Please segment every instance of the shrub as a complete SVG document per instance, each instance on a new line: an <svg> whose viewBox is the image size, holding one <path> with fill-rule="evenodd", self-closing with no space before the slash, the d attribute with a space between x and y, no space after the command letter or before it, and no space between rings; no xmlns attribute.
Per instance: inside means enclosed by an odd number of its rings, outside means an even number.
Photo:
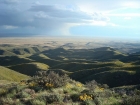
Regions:
<svg viewBox="0 0 140 105"><path fill-rule="evenodd" d="M76 86L80 87L84 86L80 83L76 83Z"/></svg>
<svg viewBox="0 0 140 105"><path fill-rule="evenodd" d="M93 97L92 95L88 95L85 93L81 95L80 94L79 99L82 101L93 100L92 96Z"/></svg>
<svg viewBox="0 0 140 105"><path fill-rule="evenodd" d="M103 97L108 98L113 96L112 91L108 89L107 89L103 91L100 96Z"/></svg>
<svg viewBox="0 0 140 105"><path fill-rule="evenodd" d="M98 97L94 98L94 100L93 100L95 104L96 105L102 105L102 103L100 99L101 98L96 98Z"/></svg>
<svg viewBox="0 0 140 105"><path fill-rule="evenodd" d="M93 102L95 101L89 100L87 100L83 102L82 101L81 105L97 105Z"/></svg>
<svg viewBox="0 0 140 105"><path fill-rule="evenodd" d="M140 96L136 95L135 96L131 96L123 99L123 104L126 105L140 105Z"/></svg>
<svg viewBox="0 0 140 105"><path fill-rule="evenodd" d="M48 94L44 96L43 96L46 100L46 102L50 104L56 102L60 102L61 100L61 96L58 94Z"/></svg>
<svg viewBox="0 0 140 105"><path fill-rule="evenodd" d="M106 84L104 84L103 83L102 88L108 89L110 87Z"/></svg>
<svg viewBox="0 0 140 105"><path fill-rule="evenodd" d="M42 100L34 99L35 100L31 100L30 103L33 105L46 105L46 102Z"/></svg>
<svg viewBox="0 0 140 105"><path fill-rule="evenodd" d="M31 96L31 94L25 91L20 91L22 92L17 93L16 97L17 95L17 98L27 98Z"/></svg>
<svg viewBox="0 0 140 105"><path fill-rule="evenodd" d="M6 95L5 94L9 91L7 89L1 88L0 89L0 96Z"/></svg>
<svg viewBox="0 0 140 105"><path fill-rule="evenodd" d="M79 94L73 94L70 96L73 102L79 101Z"/></svg>
<svg viewBox="0 0 140 105"><path fill-rule="evenodd" d="M135 95L140 95L140 90L135 89L134 92Z"/></svg>
<svg viewBox="0 0 140 105"><path fill-rule="evenodd" d="M23 90L25 92L31 95L35 94L35 91L33 89L29 89L27 88Z"/></svg>
<svg viewBox="0 0 140 105"><path fill-rule="evenodd" d="M55 88L60 87L66 85L66 83L70 81L70 79L66 74L64 75L60 75L52 71L49 72L45 71L39 71L36 76L35 76L30 80L28 80L28 83L30 87L41 86L45 88L46 87L50 87L48 88L52 87L50 88L54 87Z"/></svg>
<svg viewBox="0 0 140 105"><path fill-rule="evenodd" d="M50 83L47 83L45 84L46 88L50 89L53 88L54 85Z"/></svg>
<svg viewBox="0 0 140 105"><path fill-rule="evenodd" d="M98 86L96 85L98 85L96 81L95 80L91 80L93 81L88 82L87 81L85 86L91 91L94 91L96 87L97 89Z"/></svg>
<svg viewBox="0 0 140 105"><path fill-rule="evenodd" d="M8 105L6 104L10 105L14 104L14 100L13 102L12 98L2 98L1 101L1 103L4 103L1 105Z"/></svg>

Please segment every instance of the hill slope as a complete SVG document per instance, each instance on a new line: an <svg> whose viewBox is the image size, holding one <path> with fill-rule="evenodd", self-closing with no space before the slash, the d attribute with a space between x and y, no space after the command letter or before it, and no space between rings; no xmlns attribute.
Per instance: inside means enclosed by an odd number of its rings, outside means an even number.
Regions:
<svg viewBox="0 0 140 105"><path fill-rule="evenodd" d="M18 45L20 46L14 45L0 45L0 55L6 56L21 55L32 54L39 53L45 50L44 49L44 48L40 46L35 46L31 45L33 46L27 45L29 46L25 45Z"/></svg>
<svg viewBox="0 0 140 105"><path fill-rule="evenodd" d="M17 65L9 66L7 67L9 68L16 71L29 76L34 76L37 71L44 70L48 70L49 66L45 64L36 62L32 62L30 63L26 63Z"/></svg>
<svg viewBox="0 0 140 105"><path fill-rule="evenodd" d="M10 46L10 48L6 47L7 48L3 50L9 51L13 51L16 50L21 51L18 56L0 56L0 65L4 66L16 71L27 75L32 76L38 71L43 70L49 70L47 69L57 72L64 73L68 74L71 78L84 83L84 82L89 81L94 79L99 82L107 84L112 87L116 86L127 85L135 85L140 84L139 78L140 74L139 68L140 68L139 64L140 58L139 54L124 54L110 47L104 47L93 49L67 49L61 48L51 49L44 51L43 51L36 46L32 46L30 47L26 46L19 48L20 47L15 47L15 49L12 45L12 49ZM24 53L22 56L22 52L25 52L25 56ZM117 80L116 77L120 77Z"/></svg>
<svg viewBox="0 0 140 105"><path fill-rule="evenodd" d="M15 81L19 81L24 79L28 79L29 77L29 76L22 74L7 68L2 66L0 66L0 80L4 80Z"/></svg>
<svg viewBox="0 0 140 105"><path fill-rule="evenodd" d="M0 55L3 56L1 55L7 56L11 56L15 55L15 54L11 52L4 49L0 49Z"/></svg>
<svg viewBox="0 0 140 105"><path fill-rule="evenodd" d="M15 65L23 63L27 63L31 62L31 60L24 58L23 58L16 56L0 56L0 65L5 66Z"/></svg>

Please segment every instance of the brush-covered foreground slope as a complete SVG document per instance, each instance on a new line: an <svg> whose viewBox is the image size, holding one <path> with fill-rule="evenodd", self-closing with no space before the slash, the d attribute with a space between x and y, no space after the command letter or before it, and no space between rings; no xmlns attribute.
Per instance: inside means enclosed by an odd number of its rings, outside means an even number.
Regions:
<svg viewBox="0 0 140 105"><path fill-rule="evenodd" d="M19 83L0 84L0 105L140 105L140 89L139 91L140 86L138 85L126 87L112 88L111 90L107 85L98 83L94 80L89 82L85 84L83 84L77 81L75 81L71 79L66 75L61 75L51 71L51 72L46 71L42 71L35 75L34 77L27 80L24 80Z"/></svg>
<svg viewBox="0 0 140 105"><path fill-rule="evenodd" d="M3 80L16 81L18 82L24 79L29 79L29 76L22 74L7 68L2 66L0 66L0 80Z"/></svg>

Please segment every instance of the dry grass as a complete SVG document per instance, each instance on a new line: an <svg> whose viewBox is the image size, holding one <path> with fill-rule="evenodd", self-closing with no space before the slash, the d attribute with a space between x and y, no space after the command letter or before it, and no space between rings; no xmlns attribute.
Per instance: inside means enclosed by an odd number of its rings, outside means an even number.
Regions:
<svg viewBox="0 0 140 105"><path fill-rule="evenodd" d="M15 81L19 81L24 79L28 79L29 77L29 76L21 74L10 69L0 66L0 80L4 80Z"/></svg>

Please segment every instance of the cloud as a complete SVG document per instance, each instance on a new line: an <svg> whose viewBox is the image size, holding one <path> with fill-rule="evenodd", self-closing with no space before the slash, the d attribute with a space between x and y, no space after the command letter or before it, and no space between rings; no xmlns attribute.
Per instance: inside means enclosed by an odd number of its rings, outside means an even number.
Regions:
<svg viewBox="0 0 140 105"><path fill-rule="evenodd" d="M140 15L139 13L123 13L117 12L119 13L114 13L114 10L123 10L120 8L126 8L130 6L129 3L132 3L131 8L132 8L137 5L138 8L140 2L135 0L133 0L133 4L131 0L109 0L105 1L105 0L96 1L90 0L86 1L82 0L73 0L69 1L59 0L61 1L55 0L48 1L42 0L36 1L32 0L28 1L18 0L0 0L0 31L3 32L25 32L29 33L46 34L53 34L58 32L58 34L70 34L69 31L70 28L76 26L84 25L103 26L119 26L117 22L117 25L112 21L112 17L139 17Z"/></svg>
<svg viewBox="0 0 140 105"><path fill-rule="evenodd" d="M89 15L81 11L74 11L67 9L61 9L56 7L58 6L52 5L34 5L36 6L32 6L30 9L30 11L37 12L41 12L47 15L52 17L63 18L76 18L83 19L87 19L88 20L93 18Z"/></svg>
<svg viewBox="0 0 140 105"><path fill-rule="evenodd" d="M19 2L19 0L1 0L0 3L7 4L15 4Z"/></svg>
<svg viewBox="0 0 140 105"><path fill-rule="evenodd" d="M6 29L15 29L19 27L16 26L4 25L3 27Z"/></svg>
<svg viewBox="0 0 140 105"><path fill-rule="evenodd" d="M26 27L33 29L31 31L36 30L40 30L37 32L44 33L50 33L50 32L55 30L59 30L59 32L67 34L66 33L66 31L69 35L68 31L70 27L77 25L84 24L88 24L92 21L108 21L108 18L103 16L101 13L88 14L88 13L81 11L77 9L71 9L71 7L59 5L41 5L40 3L36 3L31 5L26 8L26 5L24 9L20 8L21 9L15 8L18 7L18 4L16 4L17 6L13 8L7 6L10 4L8 4L0 9L0 26L4 27L4 29L10 29L10 30L18 28L19 30L23 30L26 31ZM63 31L64 28L65 30L65 32L61 32ZM16 0L12 2L16 2L18 0ZM74 8L73 6L72 8ZM96 25L95 23L94 25ZM31 30L27 30L29 31Z"/></svg>
<svg viewBox="0 0 140 105"><path fill-rule="evenodd" d="M126 16L124 17L140 17L140 13L119 13L117 14L106 14L109 16L113 16L122 17Z"/></svg>
<svg viewBox="0 0 140 105"><path fill-rule="evenodd" d="M130 20L132 18L130 17L124 17L125 20Z"/></svg>
<svg viewBox="0 0 140 105"><path fill-rule="evenodd" d="M98 1L96 0L92 1L94 0L90 0L86 1L81 1L80 3L78 2L75 3L79 6L80 10L91 13L96 12L108 12L123 8L140 8L140 1L138 0L98 0Z"/></svg>
<svg viewBox="0 0 140 105"><path fill-rule="evenodd" d="M8 8L2 8L4 9L0 9L0 18L1 16L0 21L0 25L4 26L2 25L16 26L24 27L24 26L28 25L27 19L28 20L26 17L26 14L25 13L21 13L23 12L16 9Z"/></svg>

